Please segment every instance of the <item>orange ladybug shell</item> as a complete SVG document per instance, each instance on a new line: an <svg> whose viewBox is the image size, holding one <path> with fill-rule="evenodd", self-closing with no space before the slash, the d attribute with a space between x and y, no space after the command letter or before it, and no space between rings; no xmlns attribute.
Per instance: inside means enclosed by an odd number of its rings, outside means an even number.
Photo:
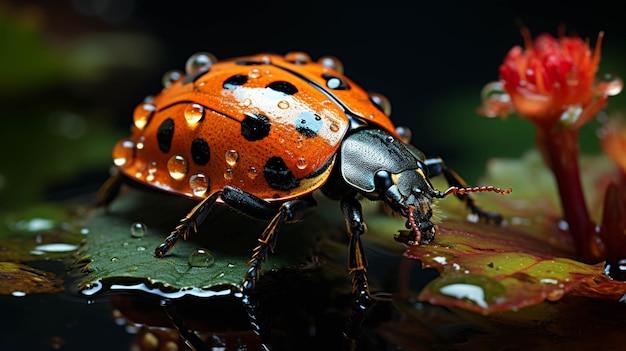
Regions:
<svg viewBox="0 0 626 351"><path fill-rule="evenodd" d="M201 199L230 185L269 201L282 201L312 192L320 187L328 178L340 143L351 126L351 121L359 119L384 129L397 136L393 123L370 99L369 94L341 73L325 65L311 61L305 53L285 57L276 55L259 55L219 61L203 69L190 72L163 89L159 94L136 107L131 137L118 141L113 152L114 161L124 175L136 181L174 194Z"/></svg>

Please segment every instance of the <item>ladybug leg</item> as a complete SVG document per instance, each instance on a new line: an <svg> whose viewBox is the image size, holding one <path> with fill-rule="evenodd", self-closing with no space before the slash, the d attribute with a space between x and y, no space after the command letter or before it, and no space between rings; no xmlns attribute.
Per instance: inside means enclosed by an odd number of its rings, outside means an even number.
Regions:
<svg viewBox="0 0 626 351"><path fill-rule="evenodd" d="M278 234L283 224L296 222L308 216L316 207L316 201L310 196L285 202L278 207L260 198L234 187L226 186L222 195L222 200L236 210L259 219L267 219L271 218L270 222L259 238L259 244L254 248L252 256L249 262L249 267L242 281L243 304L246 308L254 332L258 334L263 342L270 341L269 329L262 320L258 298L253 292L261 272L263 263L267 261L269 254L274 252Z"/></svg>
<svg viewBox="0 0 626 351"><path fill-rule="evenodd" d="M281 228L284 223L293 223L299 221L312 213L316 206L315 200L311 196L292 200L283 203L277 210L273 210L275 214L266 228L259 238L259 245L255 247L250 261L249 262L250 267L246 273L242 285L244 292L253 290L255 286L261 271L262 265L267 259L270 253L274 252L278 234ZM248 210L245 213L257 218L266 213L271 204L266 201L251 194L241 192L240 195L245 194L245 201L237 203L232 203L230 198L223 196L224 201L239 211ZM251 212L247 206L242 206L242 203L249 205L256 202L260 205Z"/></svg>
<svg viewBox="0 0 626 351"><path fill-rule="evenodd" d="M442 159L438 158L426 159L425 164L429 172L430 177L432 177L443 174L450 186L455 186L465 188L469 185L453 170L447 167ZM471 210L471 212L488 221L492 221L497 224L502 223L502 217L500 214L483 210L469 194L454 194L458 199L465 203L467 207Z"/></svg>
<svg viewBox="0 0 626 351"><path fill-rule="evenodd" d="M361 241L360 236L364 234L366 227L363 219L362 208L360 202L352 196L344 196L340 202L341 208L343 212L349 234L351 235L349 247L348 268L352 275L353 293L355 297L352 314L348 324L347 329L344 334L344 339L347 344L345 348L351 350L355 348L356 344L356 340L360 333L365 316L366 311L372 302L366 275L367 261Z"/></svg>
<svg viewBox="0 0 626 351"><path fill-rule="evenodd" d="M203 200L197 205L182 219L180 224L174 229L169 236L165 238L163 242L155 249L155 256L160 257L164 257L181 238L186 239L191 231L196 232L199 225L203 222L215 203L216 199L221 195L221 191L218 191Z"/></svg>
<svg viewBox="0 0 626 351"><path fill-rule="evenodd" d="M108 208L108 206L115 198L119 193L123 180L122 174L117 169L105 182L98 191L96 201L96 206L100 207L101 206Z"/></svg>

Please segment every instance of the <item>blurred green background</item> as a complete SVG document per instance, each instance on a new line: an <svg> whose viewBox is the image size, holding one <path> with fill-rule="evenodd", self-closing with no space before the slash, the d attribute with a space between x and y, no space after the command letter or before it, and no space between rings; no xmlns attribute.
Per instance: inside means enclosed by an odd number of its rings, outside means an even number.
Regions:
<svg viewBox="0 0 626 351"><path fill-rule="evenodd" d="M162 73L171 68L182 69L187 58L196 51L208 51L220 58L264 52L306 51L314 58L329 54L342 59L347 75L367 89L387 95L392 104L392 117L398 125L408 125L413 130L413 143L431 156L441 156L471 183L478 182L488 159L496 157L517 157L533 146L533 131L531 125L513 116L505 121L480 118L475 111L480 104L480 91L485 84L497 79L498 68L509 48L522 43L518 28L524 24L536 35L544 31L556 35L560 24L595 43L599 31L605 31L600 72L625 77L626 31L622 15L609 1L579 2L553 6L544 1L431 2L415 4L398 1L274 1L270 4L258 1L228 2L204 1L180 1L163 4L151 1L98 0L48 1L0 1L0 211L15 210L43 200L60 200L79 197L87 202L106 177L111 163L110 150L117 139L127 134L133 109L145 96L160 91ZM593 153L599 150L595 135L596 124L591 123L582 130L583 151ZM624 95L612 99L607 111L612 114L624 108Z"/></svg>

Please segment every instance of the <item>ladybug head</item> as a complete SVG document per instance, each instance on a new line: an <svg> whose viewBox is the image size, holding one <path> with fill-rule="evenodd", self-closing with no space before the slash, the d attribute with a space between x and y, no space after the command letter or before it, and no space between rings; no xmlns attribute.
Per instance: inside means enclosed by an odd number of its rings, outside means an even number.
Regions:
<svg viewBox="0 0 626 351"><path fill-rule="evenodd" d="M406 226L410 231L409 239L407 240L409 244L428 243L434 238L435 232L434 224L430 221L433 214L432 208L433 198L438 196L438 192L434 190L428 179L425 168L421 163L420 167L413 169L409 169L396 174L381 170L375 173L375 184L381 200L386 204L395 212L407 218Z"/></svg>
<svg viewBox="0 0 626 351"><path fill-rule="evenodd" d="M416 243L432 241L434 235L434 226L431 221L432 213L431 205L434 197L441 197L439 192L435 190L429 180L428 169L425 164L425 155L412 146L401 141L387 132L379 129L362 129L356 131L345 138L340 151L340 167L344 182L370 199L383 201L396 213L401 215L407 219L407 227L411 232L411 238L407 241Z"/></svg>

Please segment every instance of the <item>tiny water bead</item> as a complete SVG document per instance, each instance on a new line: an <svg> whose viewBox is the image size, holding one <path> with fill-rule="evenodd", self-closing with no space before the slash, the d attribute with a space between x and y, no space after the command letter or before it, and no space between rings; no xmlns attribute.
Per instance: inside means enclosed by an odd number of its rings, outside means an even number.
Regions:
<svg viewBox="0 0 626 351"><path fill-rule="evenodd" d="M212 65L218 61L216 57L213 54L205 52L200 52L191 56L187 61L185 67L186 74L190 74L202 71L208 70Z"/></svg>
<svg viewBox="0 0 626 351"><path fill-rule="evenodd" d="M343 74L344 72L344 67L342 62L336 57L328 55L326 55L321 57L316 61L320 64L328 68L333 69L338 72Z"/></svg>
<svg viewBox="0 0 626 351"><path fill-rule="evenodd" d="M297 168L301 169L305 169L307 165L306 159L303 156L296 161L296 164Z"/></svg>
<svg viewBox="0 0 626 351"><path fill-rule="evenodd" d="M308 63L312 61L310 56L306 53L304 52L297 51L293 52L290 52L285 55L285 59L294 63L299 64L303 64Z"/></svg>
<svg viewBox="0 0 626 351"><path fill-rule="evenodd" d="M190 104L186 107L184 111L184 115L188 124L190 125L194 125L201 121L205 116L205 110L203 106L199 104L193 103L195 104Z"/></svg>
<svg viewBox="0 0 626 351"><path fill-rule="evenodd" d="M196 196L204 196L210 187L209 179L205 175L201 173L193 174L189 179L189 184L193 194Z"/></svg>
<svg viewBox="0 0 626 351"><path fill-rule="evenodd" d="M113 160L115 165L119 167L132 163L134 156L135 145L133 141L129 139L125 138L118 141L115 145L113 151Z"/></svg>
<svg viewBox="0 0 626 351"><path fill-rule="evenodd" d="M178 180L183 179L186 175L188 171L188 164L186 160L183 156L179 155L174 155L167 161L167 168L170 175L173 179Z"/></svg>
<svg viewBox="0 0 626 351"><path fill-rule="evenodd" d="M255 179L257 177L258 173L256 168L254 167L250 167L247 174L249 179Z"/></svg>
<svg viewBox="0 0 626 351"><path fill-rule="evenodd" d="M225 159L227 164L231 166L234 166L237 162L239 158L239 156L238 151L230 149L232 150L228 150L225 154Z"/></svg>
<svg viewBox="0 0 626 351"><path fill-rule="evenodd" d="M148 168L147 167L148 175L146 176L146 180L149 181L154 181L155 177L155 175L158 169L156 163L157 162L152 162Z"/></svg>
<svg viewBox="0 0 626 351"><path fill-rule="evenodd" d="M135 126L140 130L144 128L152 117L154 113L156 108L154 104L148 103L140 103L135 109L133 115L133 121Z"/></svg>
<svg viewBox="0 0 626 351"><path fill-rule="evenodd" d="M188 262L191 267L209 267L213 265L215 261L213 254L209 250L202 248L195 249L189 256Z"/></svg>
<svg viewBox="0 0 626 351"><path fill-rule="evenodd" d="M607 74L597 83L596 90L601 94L605 94L609 96L615 96L621 93L623 89L624 83L620 77Z"/></svg>
<svg viewBox="0 0 626 351"><path fill-rule="evenodd" d="M370 95L370 99L385 115L390 116L391 114L392 109L391 108L391 104L387 97L379 93L371 93Z"/></svg>
<svg viewBox="0 0 626 351"><path fill-rule="evenodd" d="M147 227L144 223L140 222L133 222L135 223L131 224L130 230L131 234L132 237L139 238L144 237L147 231Z"/></svg>
<svg viewBox="0 0 626 351"><path fill-rule="evenodd" d="M170 87L173 83L177 81L183 76L183 72L179 70L174 69L166 72L165 73L162 78L162 84L164 88L166 88Z"/></svg>
<svg viewBox="0 0 626 351"><path fill-rule="evenodd" d="M288 109L290 106L289 102L285 100L280 100L277 105L280 109Z"/></svg>
<svg viewBox="0 0 626 351"><path fill-rule="evenodd" d="M482 105L480 109L481 115L490 118L505 116L512 112L512 106L511 99L504 89L503 82L498 81L488 83L484 86L481 92L481 97Z"/></svg>
<svg viewBox="0 0 626 351"><path fill-rule="evenodd" d="M401 138L401 140L405 143L410 143L410 142L412 138L412 133L410 129L408 127L404 126L398 126L397 128L396 126L396 131Z"/></svg>
<svg viewBox="0 0 626 351"><path fill-rule="evenodd" d="M228 168L224 173L224 178L227 180L231 180L233 177L233 170L230 168Z"/></svg>
<svg viewBox="0 0 626 351"><path fill-rule="evenodd" d="M253 79L260 78L262 74L260 70L256 68L249 71L248 76Z"/></svg>
<svg viewBox="0 0 626 351"><path fill-rule="evenodd" d="M140 150L144 148L145 136L143 135L141 135L136 145L136 149Z"/></svg>

